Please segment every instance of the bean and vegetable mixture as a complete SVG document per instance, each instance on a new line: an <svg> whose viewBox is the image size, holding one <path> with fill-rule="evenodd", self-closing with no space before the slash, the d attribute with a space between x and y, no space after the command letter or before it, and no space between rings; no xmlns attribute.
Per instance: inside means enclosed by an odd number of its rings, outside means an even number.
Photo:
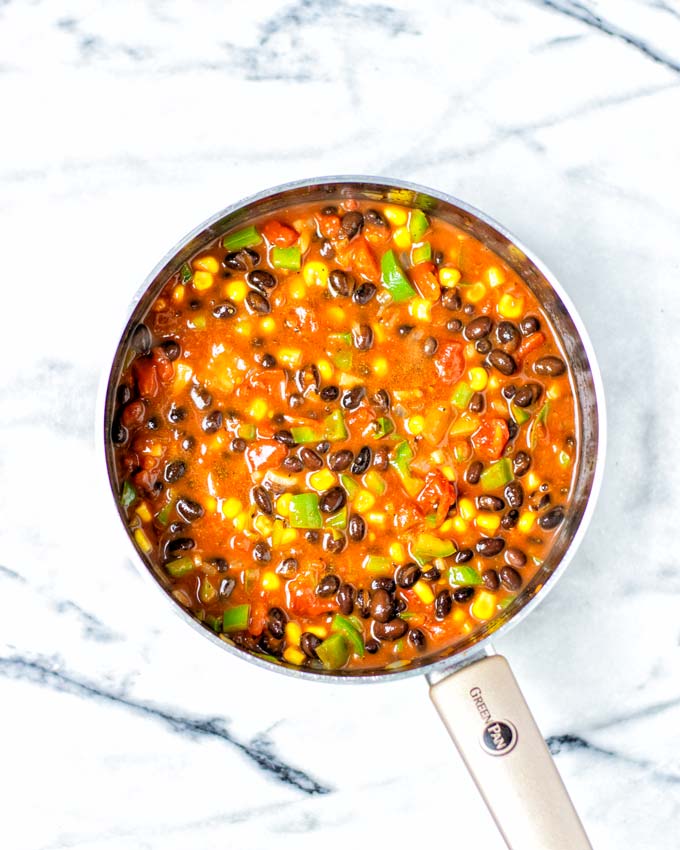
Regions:
<svg viewBox="0 0 680 850"><path fill-rule="evenodd" d="M537 571L567 510L576 454L574 401L568 370L554 334L530 289L494 253L469 235L417 209L344 200L339 204L298 206L225 235L199 252L171 278L132 336L128 361L118 386L111 437L115 447L121 503L137 548L164 576L176 600L226 640L270 658L317 669L400 667L456 643L497 615Z"/></svg>

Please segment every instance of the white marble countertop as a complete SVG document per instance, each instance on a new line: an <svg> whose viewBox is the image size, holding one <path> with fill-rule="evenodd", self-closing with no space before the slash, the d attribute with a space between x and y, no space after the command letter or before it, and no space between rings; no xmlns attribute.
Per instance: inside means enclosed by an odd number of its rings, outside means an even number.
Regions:
<svg viewBox="0 0 680 850"><path fill-rule="evenodd" d="M215 650L157 603L119 548L108 505L101 504L92 435L96 387L112 335L131 296L159 257L197 222L236 199L270 185L313 174L374 173L414 180L456 194L503 222L552 267L580 309L600 358L609 406L609 454L603 493L585 543L563 581L540 608L497 646L510 659L597 850L676 850L680 845L680 547L678 449L680 338L680 4L675 0L515 0L366 0L307 0L203 3L4 0L0 4L2 353L0 388L0 724L1 844L9 850L193 850L204 847L289 848L378 844L504 847L431 706L423 679L354 688L297 682L261 671Z"/></svg>

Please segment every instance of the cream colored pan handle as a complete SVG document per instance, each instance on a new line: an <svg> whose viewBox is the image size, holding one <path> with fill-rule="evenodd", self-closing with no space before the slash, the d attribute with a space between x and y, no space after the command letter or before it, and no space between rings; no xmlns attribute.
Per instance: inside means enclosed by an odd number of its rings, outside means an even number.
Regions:
<svg viewBox="0 0 680 850"><path fill-rule="evenodd" d="M593 850L557 769L506 659L496 655L474 662L431 686L430 695L482 795L510 850Z"/></svg>

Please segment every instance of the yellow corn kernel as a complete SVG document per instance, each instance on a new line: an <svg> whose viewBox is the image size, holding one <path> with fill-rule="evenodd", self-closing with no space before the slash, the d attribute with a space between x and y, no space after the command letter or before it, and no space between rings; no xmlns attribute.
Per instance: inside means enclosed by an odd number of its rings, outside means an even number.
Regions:
<svg viewBox="0 0 680 850"><path fill-rule="evenodd" d="M241 511L232 521L234 528L240 531L244 531L248 526L250 519L250 514L246 511Z"/></svg>
<svg viewBox="0 0 680 850"><path fill-rule="evenodd" d="M290 511L290 506L292 495L288 493L284 493L277 498L276 503L276 513L282 516L287 517Z"/></svg>
<svg viewBox="0 0 680 850"><path fill-rule="evenodd" d="M281 579L274 571L268 571L263 574L261 581L261 588L268 591L275 591L279 589L281 585Z"/></svg>
<svg viewBox="0 0 680 850"><path fill-rule="evenodd" d="M376 342L380 343L385 342L387 338L387 334L384 327L381 323L377 323L372 326Z"/></svg>
<svg viewBox="0 0 680 850"><path fill-rule="evenodd" d="M214 275L219 271L219 264L216 258L212 256L205 256L194 260L192 264L194 269L204 271Z"/></svg>
<svg viewBox="0 0 680 850"><path fill-rule="evenodd" d="M309 632L322 639L328 636L328 630L324 626L318 625L310 625L305 627L305 631Z"/></svg>
<svg viewBox="0 0 680 850"><path fill-rule="evenodd" d="M266 400L263 398L259 397L254 399L248 410L248 415L257 421L262 421L267 416L268 408Z"/></svg>
<svg viewBox="0 0 680 850"><path fill-rule="evenodd" d="M386 484L383 478L375 469L371 469L364 475L363 482L368 489L376 495L380 495L386 490Z"/></svg>
<svg viewBox="0 0 680 850"><path fill-rule="evenodd" d="M144 554L148 554L152 549L152 545L143 529L138 527L134 532L134 539L138 547Z"/></svg>
<svg viewBox="0 0 680 850"><path fill-rule="evenodd" d="M299 645L302 632L301 626L295 621L288 621L285 626L285 638L288 644L295 646Z"/></svg>
<svg viewBox="0 0 680 850"><path fill-rule="evenodd" d="M346 323L347 319L345 311L341 307L334 305L327 309L326 313L330 322L336 326L341 326Z"/></svg>
<svg viewBox="0 0 680 850"><path fill-rule="evenodd" d="M374 495L368 490L364 489L360 489L356 494L353 501L353 505L357 512L362 513L368 511L374 506L376 499Z"/></svg>
<svg viewBox="0 0 680 850"><path fill-rule="evenodd" d="M336 483L337 479L335 475L328 469L322 469L309 474L309 483L311 487L320 492L328 489Z"/></svg>
<svg viewBox="0 0 680 850"><path fill-rule="evenodd" d="M561 394L561 390L558 384L551 384L546 393L548 399L553 400L560 398Z"/></svg>
<svg viewBox="0 0 680 850"><path fill-rule="evenodd" d="M509 319L517 319L522 315L524 307L524 297L515 297L505 292L500 298L497 306L497 310L500 315Z"/></svg>
<svg viewBox="0 0 680 850"><path fill-rule="evenodd" d="M192 283L195 289L199 291L203 291L208 289L213 286L214 278L210 272L204 271L197 271L193 273Z"/></svg>
<svg viewBox="0 0 680 850"><path fill-rule="evenodd" d="M431 604L434 600L434 593L428 584L422 580L418 580L413 586L413 590L424 604Z"/></svg>
<svg viewBox="0 0 680 850"><path fill-rule="evenodd" d="M425 424L425 418L421 415L415 415L408 418L405 422L407 432L412 435L417 435L423 432Z"/></svg>
<svg viewBox="0 0 680 850"><path fill-rule="evenodd" d="M460 516L455 516L453 519L453 527L456 532L460 534L464 533L468 528L468 523Z"/></svg>
<svg viewBox="0 0 680 850"><path fill-rule="evenodd" d="M474 519L477 515L477 511L473 501L466 497L465 497L458 500L458 513L461 518L467 521Z"/></svg>
<svg viewBox="0 0 680 850"><path fill-rule="evenodd" d="M461 273L458 269L450 267L442 267L439 271L439 279L441 286L447 288L456 286L461 279Z"/></svg>
<svg viewBox="0 0 680 850"><path fill-rule="evenodd" d="M470 369L468 375L471 389L475 391L481 391L485 389L488 383L488 372L482 367L475 367Z"/></svg>
<svg viewBox="0 0 680 850"><path fill-rule="evenodd" d="M493 595L482 590L476 597L472 605L470 610L473 616L479 620L487 620L492 617L496 609L496 600Z"/></svg>
<svg viewBox="0 0 680 850"><path fill-rule="evenodd" d="M284 650L283 655L284 659L289 663L299 666L305 662L306 656L301 650L291 646L289 646Z"/></svg>
<svg viewBox="0 0 680 850"><path fill-rule="evenodd" d="M259 513L253 521L253 528L263 537L268 537L272 534L273 528L273 520L270 518Z"/></svg>
<svg viewBox="0 0 680 850"><path fill-rule="evenodd" d="M563 468L569 465L571 461L571 456L566 452L562 450L558 455L558 462Z"/></svg>
<svg viewBox="0 0 680 850"><path fill-rule="evenodd" d="M496 531L500 525L500 517L497 513L487 512L480 512L475 519L475 525L481 530L492 533Z"/></svg>
<svg viewBox="0 0 680 850"><path fill-rule="evenodd" d="M260 320L260 330L263 334L267 335L272 334L276 327L276 323L273 317L267 316Z"/></svg>
<svg viewBox="0 0 680 850"><path fill-rule="evenodd" d="M226 519L234 519L241 511L243 507L242 503L237 497L229 497L222 502L222 512Z"/></svg>
<svg viewBox="0 0 680 850"><path fill-rule="evenodd" d="M213 496L209 495L205 497L205 508L207 512L212 513L216 512L218 507L218 500Z"/></svg>
<svg viewBox="0 0 680 850"><path fill-rule="evenodd" d="M301 365L302 357L302 352L300 349L286 348L280 348L277 354L277 359L284 365L291 369L297 369Z"/></svg>
<svg viewBox="0 0 680 850"><path fill-rule="evenodd" d="M143 522L151 522L152 517L146 502L142 502L136 507L135 511L139 516Z"/></svg>
<svg viewBox="0 0 680 850"><path fill-rule="evenodd" d="M465 356L466 360L470 360L474 358L476 351L474 343L468 342L465 347Z"/></svg>
<svg viewBox="0 0 680 850"><path fill-rule="evenodd" d="M302 275L297 274L290 277L288 281L289 293L294 300L303 300L306 296L307 292L307 288Z"/></svg>
<svg viewBox="0 0 680 850"><path fill-rule="evenodd" d="M447 533L454 530L454 518L450 518L445 520L439 528L439 531L443 533Z"/></svg>
<svg viewBox="0 0 680 850"><path fill-rule="evenodd" d="M506 278L503 270L498 267L492 266L486 270L486 278L490 286L494 288L504 283Z"/></svg>
<svg viewBox="0 0 680 850"><path fill-rule="evenodd" d="M308 261L304 266L302 271L304 282L309 286L317 286L324 287L328 284L329 272L328 266L323 261Z"/></svg>
<svg viewBox="0 0 680 850"><path fill-rule="evenodd" d="M461 624L465 620L466 616L465 610L461 606L456 606L450 616L454 623Z"/></svg>
<svg viewBox="0 0 680 850"><path fill-rule="evenodd" d="M386 515L381 512L369 512L366 517L368 523L371 525L377 526L381 528L385 528L386 524Z"/></svg>
<svg viewBox="0 0 680 850"><path fill-rule="evenodd" d="M242 336L251 337L253 328L252 326L252 322L246 319L243 319L236 322L233 326L236 333Z"/></svg>
<svg viewBox="0 0 680 850"><path fill-rule="evenodd" d="M445 465L441 467L441 471L446 478L450 481L455 481L457 476L455 470L450 465Z"/></svg>
<svg viewBox="0 0 680 850"><path fill-rule="evenodd" d="M185 293L185 288L183 284L179 284L174 287L172 294L172 298L174 302L179 304L183 301Z"/></svg>
<svg viewBox="0 0 680 850"><path fill-rule="evenodd" d="M536 490L540 485L540 479L534 471L530 471L526 479L526 483L529 490L532 491Z"/></svg>
<svg viewBox="0 0 680 850"><path fill-rule="evenodd" d="M403 564L407 562L408 558L405 547L399 541L393 541L389 547L389 555L393 562L397 564Z"/></svg>
<svg viewBox="0 0 680 850"><path fill-rule="evenodd" d="M284 528L281 534L281 545L285 546L295 541L298 537L298 533L297 529L291 528Z"/></svg>
<svg viewBox="0 0 680 850"><path fill-rule="evenodd" d="M428 300L420 298L412 298L408 303L408 313L415 319L425 322L429 322L431 319L431 304Z"/></svg>
<svg viewBox="0 0 680 850"><path fill-rule="evenodd" d="M317 361L317 365L319 372L320 376L325 382L329 382L332 378L334 373L334 368L331 362L323 358Z"/></svg>
<svg viewBox="0 0 680 850"><path fill-rule="evenodd" d="M241 303L244 301L247 294L247 286L243 280L233 280L228 283L225 289L227 297L236 303Z"/></svg>
<svg viewBox="0 0 680 850"><path fill-rule="evenodd" d="M384 357L378 357L373 361L372 368L375 375L380 378L384 377L388 374L389 368L388 360Z"/></svg>
<svg viewBox="0 0 680 850"><path fill-rule="evenodd" d="M392 238L395 245L401 250L407 250L411 245L411 237L408 228L404 227L399 227L394 230Z"/></svg>
<svg viewBox="0 0 680 850"><path fill-rule="evenodd" d="M465 295L468 301L473 303L477 303L483 299L486 295L487 290L484 284L480 282L478 282L465 289Z"/></svg>
<svg viewBox="0 0 680 850"><path fill-rule="evenodd" d="M494 375L490 375L488 382L488 389L496 391L499 387L499 379Z"/></svg>
<svg viewBox="0 0 680 850"><path fill-rule="evenodd" d="M526 510L521 513L517 526L519 531L525 534L528 534L532 528L535 520L535 515L530 511Z"/></svg>
<svg viewBox="0 0 680 850"><path fill-rule="evenodd" d="M175 362L175 376L173 384L173 389L176 391L187 384L190 380L193 374L193 370L188 364L181 362Z"/></svg>
<svg viewBox="0 0 680 850"><path fill-rule="evenodd" d="M397 206L386 206L384 209L384 215L391 224L398 227L407 224L408 212L405 208Z"/></svg>

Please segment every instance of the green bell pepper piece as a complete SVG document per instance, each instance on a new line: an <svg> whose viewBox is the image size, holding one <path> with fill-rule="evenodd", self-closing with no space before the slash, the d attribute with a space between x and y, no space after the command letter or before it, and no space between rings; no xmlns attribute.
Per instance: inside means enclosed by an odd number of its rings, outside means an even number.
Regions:
<svg viewBox="0 0 680 850"><path fill-rule="evenodd" d="M273 247L271 251L271 261L273 266L277 268L299 271L301 264L301 252L299 247L294 246L289 248Z"/></svg>
<svg viewBox="0 0 680 850"><path fill-rule="evenodd" d="M520 426L529 420L531 415L526 409L516 406L518 405L511 404L510 407L511 413L514 420Z"/></svg>
<svg viewBox="0 0 680 850"><path fill-rule="evenodd" d="M180 269L180 278L182 283L186 284L190 282L193 278L193 273L191 267L185 262Z"/></svg>
<svg viewBox="0 0 680 850"><path fill-rule="evenodd" d="M422 564L437 558L443 558L448 557L456 552L456 547L452 540L439 538L431 534L425 532L418 535L412 547L412 553L415 560Z"/></svg>
<svg viewBox="0 0 680 850"><path fill-rule="evenodd" d="M407 441L403 441L396 446L392 454L390 462L392 466L399 476L407 492L410 496L414 497L419 493L423 486L423 482L419 479L412 475L409 465L414 456L413 451Z"/></svg>
<svg viewBox="0 0 680 850"><path fill-rule="evenodd" d="M472 567L464 565L454 565L449 568L448 578L450 586L472 586L482 584L482 580L480 574Z"/></svg>
<svg viewBox="0 0 680 850"><path fill-rule="evenodd" d="M390 294L394 302L400 302L412 298L417 294L411 285L401 267L393 251L389 250L383 254L381 262L381 273L382 283L384 287Z"/></svg>
<svg viewBox="0 0 680 850"><path fill-rule="evenodd" d="M318 646L316 650L317 655L326 669L338 669L344 666L347 662L349 658L349 648L344 634L340 632L333 633Z"/></svg>
<svg viewBox="0 0 680 850"><path fill-rule="evenodd" d="M462 410L467 407L474 393L470 386L464 381L460 381L454 389L451 401L454 406Z"/></svg>
<svg viewBox="0 0 680 850"><path fill-rule="evenodd" d="M332 633L340 633L346 638L354 653L363 658L365 649L363 638L361 633L348 618L340 614L336 614L332 622L331 629Z"/></svg>
<svg viewBox="0 0 680 850"><path fill-rule="evenodd" d="M343 333L330 334L328 337L328 342L332 345L342 347L351 347L353 344L353 338L351 332L347 332Z"/></svg>
<svg viewBox="0 0 680 850"><path fill-rule="evenodd" d="M419 242L430 226L427 216L419 209L413 209L410 214L408 225L411 238L414 242Z"/></svg>
<svg viewBox="0 0 680 850"><path fill-rule="evenodd" d="M192 558L186 556L174 560L166 564L165 567L168 573L175 578L180 577L194 570L195 566Z"/></svg>
<svg viewBox="0 0 680 850"><path fill-rule="evenodd" d="M303 443L318 442L323 439L323 435L320 429L316 429L310 426L294 426L290 429L293 437L296 443Z"/></svg>
<svg viewBox="0 0 680 850"><path fill-rule="evenodd" d="M222 621L222 628L223 632L228 633L245 630L248 626L250 615L250 604L242 604L224 611Z"/></svg>
<svg viewBox="0 0 680 850"><path fill-rule="evenodd" d="M205 623L217 633L220 633L222 630L222 625L223 619L221 616L207 615L205 618Z"/></svg>
<svg viewBox="0 0 680 850"><path fill-rule="evenodd" d="M492 464L483 471L480 478L480 482L482 489L486 492L498 489L511 482L513 478L512 464L508 458L505 457Z"/></svg>
<svg viewBox="0 0 680 850"><path fill-rule="evenodd" d="M123 484L120 500L122 506L127 509L134 502L137 497L137 493L135 488L129 480L125 480Z"/></svg>
<svg viewBox="0 0 680 850"><path fill-rule="evenodd" d="M388 435L394 431L394 424L391 419L384 417L380 417L374 421L374 426L375 430L373 435L374 439L380 439Z"/></svg>
<svg viewBox="0 0 680 850"><path fill-rule="evenodd" d="M542 407L537 415L536 420L537 423L545 424L547 417L549 413L550 406L549 402L546 401Z"/></svg>
<svg viewBox="0 0 680 850"><path fill-rule="evenodd" d="M291 527L296 528L318 529L323 527L323 520L319 508L319 495L312 493L303 493L291 496L289 511L289 521Z"/></svg>
<svg viewBox="0 0 680 850"><path fill-rule="evenodd" d="M386 556L373 555L369 554L365 556L362 565L367 572L376 573L386 573L390 571L392 567L392 562L390 558Z"/></svg>
<svg viewBox="0 0 680 850"><path fill-rule="evenodd" d="M165 527L168 523L170 518L171 512L174 506L174 502L169 500L163 507L156 516L156 518L161 525Z"/></svg>
<svg viewBox="0 0 680 850"><path fill-rule="evenodd" d="M353 359L353 355L351 351L347 350L341 350L331 355L331 360L338 369L345 371L351 370Z"/></svg>
<svg viewBox="0 0 680 850"><path fill-rule="evenodd" d="M417 265L421 263L428 262L432 259L432 253L431 244L428 242L424 242L413 247L411 253L411 258L413 265Z"/></svg>
<svg viewBox="0 0 680 850"><path fill-rule="evenodd" d="M359 484L350 476L346 474L341 474L340 479L342 485L347 492L350 499L355 495L359 488Z"/></svg>
<svg viewBox="0 0 680 850"><path fill-rule="evenodd" d="M327 519L325 523L326 527L338 529L342 529L346 528L348 520L348 515L347 506L345 506L337 513Z"/></svg>
<svg viewBox="0 0 680 850"><path fill-rule="evenodd" d="M348 434L342 410L337 409L324 420L325 429L324 434L325 439L331 442L341 441L347 439Z"/></svg>
<svg viewBox="0 0 680 850"><path fill-rule="evenodd" d="M229 251L236 251L243 248L252 247L261 243L263 238L254 226L250 226L243 229L227 235L223 238L222 245Z"/></svg>
<svg viewBox="0 0 680 850"><path fill-rule="evenodd" d="M246 440L251 440L255 439L256 435L256 428L254 424L248 423L243 423L238 425L238 436Z"/></svg>

